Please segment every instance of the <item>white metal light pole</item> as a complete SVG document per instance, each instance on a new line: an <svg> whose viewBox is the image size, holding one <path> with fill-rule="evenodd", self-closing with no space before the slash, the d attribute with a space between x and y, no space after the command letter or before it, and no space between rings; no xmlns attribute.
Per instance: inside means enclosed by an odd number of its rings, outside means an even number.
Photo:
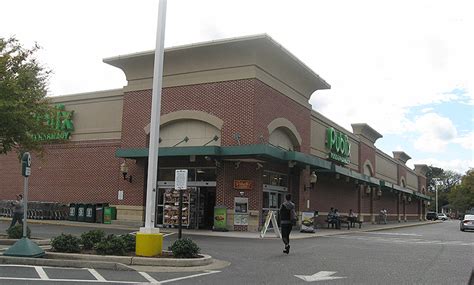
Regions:
<svg viewBox="0 0 474 285"><path fill-rule="evenodd" d="M153 80L152 103L151 115L150 134L148 166L147 188L145 218L145 227L140 229L140 231L149 233L154 232L159 232L159 229L154 230L156 221L155 220L157 185L158 159L159 140L160 118L162 84L163 70L164 48L166 13L166 8L167 0L160 0L159 2L157 30Z"/></svg>

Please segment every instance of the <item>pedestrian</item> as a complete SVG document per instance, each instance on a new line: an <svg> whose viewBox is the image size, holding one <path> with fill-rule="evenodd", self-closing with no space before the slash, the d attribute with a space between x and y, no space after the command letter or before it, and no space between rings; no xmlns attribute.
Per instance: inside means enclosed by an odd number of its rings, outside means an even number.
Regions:
<svg viewBox="0 0 474 285"><path fill-rule="evenodd" d="M284 248L283 253L289 254L290 248L290 233L292 229L293 223L296 223L296 217L295 206L293 202L291 202L291 194L289 193L285 195L285 200L280 207L279 212L281 228L282 235L282 239L285 245L285 250Z"/></svg>
<svg viewBox="0 0 474 285"><path fill-rule="evenodd" d="M387 220L388 212L384 207L383 212L383 216L384 224L387 224Z"/></svg>
<svg viewBox="0 0 474 285"><path fill-rule="evenodd" d="M336 229L340 229L341 221L340 214L338 210L339 209L334 209L334 213L333 214L334 220L336 224Z"/></svg>
<svg viewBox="0 0 474 285"><path fill-rule="evenodd" d="M12 205L13 215L12 221L10 227L11 229L17 222L22 225L23 225L24 204L22 194L17 194L19 195L16 195L17 200L10 205Z"/></svg>

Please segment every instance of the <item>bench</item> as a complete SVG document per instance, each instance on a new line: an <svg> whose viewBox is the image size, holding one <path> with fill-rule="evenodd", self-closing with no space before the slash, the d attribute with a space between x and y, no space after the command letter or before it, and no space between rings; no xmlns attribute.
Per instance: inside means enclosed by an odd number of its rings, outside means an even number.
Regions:
<svg viewBox="0 0 474 285"><path fill-rule="evenodd" d="M328 225L328 230L330 226L336 229L341 229L341 224L347 224L347 228L349 231L350 227L350 223L349 221L345 219L341 219L335 220L336 219L331 220L327 220L327 218L325 221Z"/></svg>

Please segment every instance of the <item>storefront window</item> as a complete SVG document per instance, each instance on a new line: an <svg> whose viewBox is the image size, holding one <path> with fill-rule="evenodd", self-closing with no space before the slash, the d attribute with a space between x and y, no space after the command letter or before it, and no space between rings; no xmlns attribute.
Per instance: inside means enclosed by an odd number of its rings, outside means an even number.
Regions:
<svg viewBox="0 0 474 285"><path fill-rule="evenodd" d="M161 181L174 181L175 179L175 170L171 168L160 168L158 172L158 180Z"/></svg>
<svg viewBox="0 0 474 285"><path fill-rule="evenodd" d="M214 168L197 168L196 171L196 181L215 181L216 179L216 169Z"/></svg>
<svg viewBox="0 0 474 285"><path fill-rule="evenodd" d="M263 180L263 184L265 184L275 186L288 187L288 177L287 175L274 172L265 171L264 173Z"/></svg>

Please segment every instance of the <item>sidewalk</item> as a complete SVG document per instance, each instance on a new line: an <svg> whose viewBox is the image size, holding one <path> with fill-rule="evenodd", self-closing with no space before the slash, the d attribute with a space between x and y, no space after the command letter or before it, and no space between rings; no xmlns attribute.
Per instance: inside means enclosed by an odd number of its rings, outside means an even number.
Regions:
<svg viewBox="0 0 474 285"><path fill-rule="evenodd" d="M316 230L315 233L301 233L298 229L293 229L291 236L292 239L301 239L335 235L386 230L400 228L425 225L436 223L440 221L411 221L403 222L389 221L388 224L379 224L363 223L361 230L357 226L349 230L343 227L339 230L333 229L327 229L325 226ZM103 224L71 221L65 220L28 220L28 224L40 224L59 225L75 227L81 227L107 229L116 229L134 231L138 231L142 224L141 222L129 222L113 220L111 224ZM235 231L221 232L206 230L183 229L183 234L188 235L205 236L260 239L260 232L243 232ZM267 232L264 238L267 239L277 239L276 235L270 228ZM160 230L164 233L177 233L179 229L173 228L164 228ZM9 221L9 218L0 217L0 220Z"/></svg>

